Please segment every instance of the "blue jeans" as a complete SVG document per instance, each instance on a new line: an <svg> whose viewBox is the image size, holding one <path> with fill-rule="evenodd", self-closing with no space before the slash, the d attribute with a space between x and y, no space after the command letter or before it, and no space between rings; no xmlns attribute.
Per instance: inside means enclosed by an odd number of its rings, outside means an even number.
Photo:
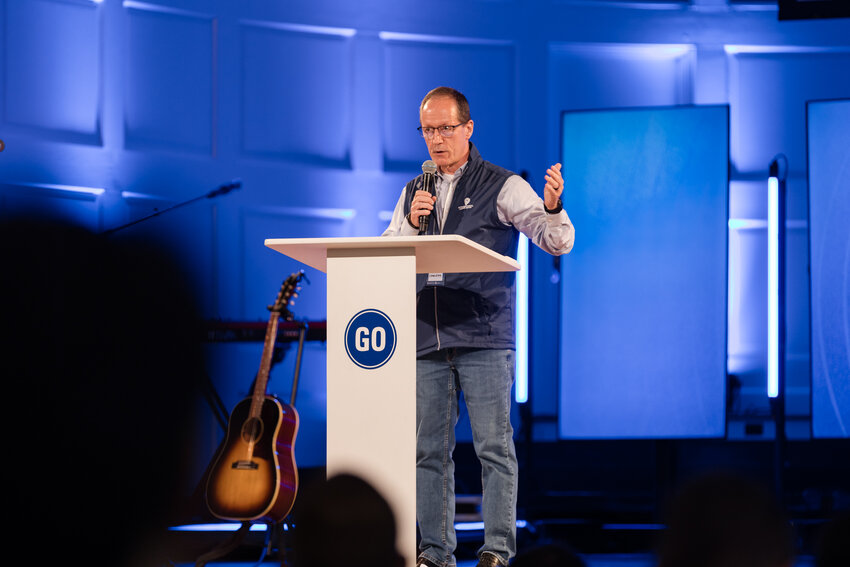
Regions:
<svg viewBox="0 0 850 567"><path fill-rule="evenodd" d="M518 481L518 468L510 418L510 397L515 371L514 350L471 349L457 348L438 351L417 359L417 516L420 538L419 555L440 566L456 566L454 554L457 541L454 527L455 509L455 467L452 455L455 445L455 429L458 419L458 396L462 389L469 416L475 450L482 467L484 543L479 552L488 551L500 557L505 565L516 552L516 508Z"/></svg>

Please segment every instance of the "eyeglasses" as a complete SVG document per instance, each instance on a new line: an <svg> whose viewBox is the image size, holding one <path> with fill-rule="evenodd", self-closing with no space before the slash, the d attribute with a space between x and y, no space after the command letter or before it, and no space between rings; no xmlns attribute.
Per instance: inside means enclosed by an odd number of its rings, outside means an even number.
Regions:
<svg viewBox="0 0 850 567"><path fill-rule="evenodd" d="M436 133L437 134L444 138L449 138L454 136L454 129L467 123L460 123L453 125L444 125L437 127L418 127L417 129L425 139L432 139Z"/></svg>

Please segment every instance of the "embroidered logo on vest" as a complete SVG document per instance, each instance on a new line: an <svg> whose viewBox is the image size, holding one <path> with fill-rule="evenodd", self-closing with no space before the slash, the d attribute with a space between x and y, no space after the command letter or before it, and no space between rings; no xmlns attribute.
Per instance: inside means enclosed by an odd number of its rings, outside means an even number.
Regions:
<svg viewBox="0 0 850 567"><path fill-rule="evenodd" d="M468 197L464 199L464 204L458 207L458 210L465 210L470 209L474 206L470 203L470 197L469 199Z"/></svg>

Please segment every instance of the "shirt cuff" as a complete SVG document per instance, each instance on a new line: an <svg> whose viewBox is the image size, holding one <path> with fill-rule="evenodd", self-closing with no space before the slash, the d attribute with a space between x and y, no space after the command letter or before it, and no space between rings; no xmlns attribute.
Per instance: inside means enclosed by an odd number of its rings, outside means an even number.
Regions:
<svg viewBox="0 0 850 567"><path fill-rule="evenodd" d="M401 236L414 236L419 234L419 229L415 227L410 223L409 219L406 215L402 223L400 233Z"/></svg>

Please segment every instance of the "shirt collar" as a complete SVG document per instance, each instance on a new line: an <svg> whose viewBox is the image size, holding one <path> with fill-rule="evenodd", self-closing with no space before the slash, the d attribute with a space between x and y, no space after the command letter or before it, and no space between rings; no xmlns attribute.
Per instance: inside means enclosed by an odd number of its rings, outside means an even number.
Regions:
<svg viewBox="0 0 850 567"><path fill-rule="evenodd" d="M438 176L443 180L450 183L461 176L469 163L469 161L467 161L459 167L455 172L451 174L447 174L442 172L438 172Z"/></svg>

